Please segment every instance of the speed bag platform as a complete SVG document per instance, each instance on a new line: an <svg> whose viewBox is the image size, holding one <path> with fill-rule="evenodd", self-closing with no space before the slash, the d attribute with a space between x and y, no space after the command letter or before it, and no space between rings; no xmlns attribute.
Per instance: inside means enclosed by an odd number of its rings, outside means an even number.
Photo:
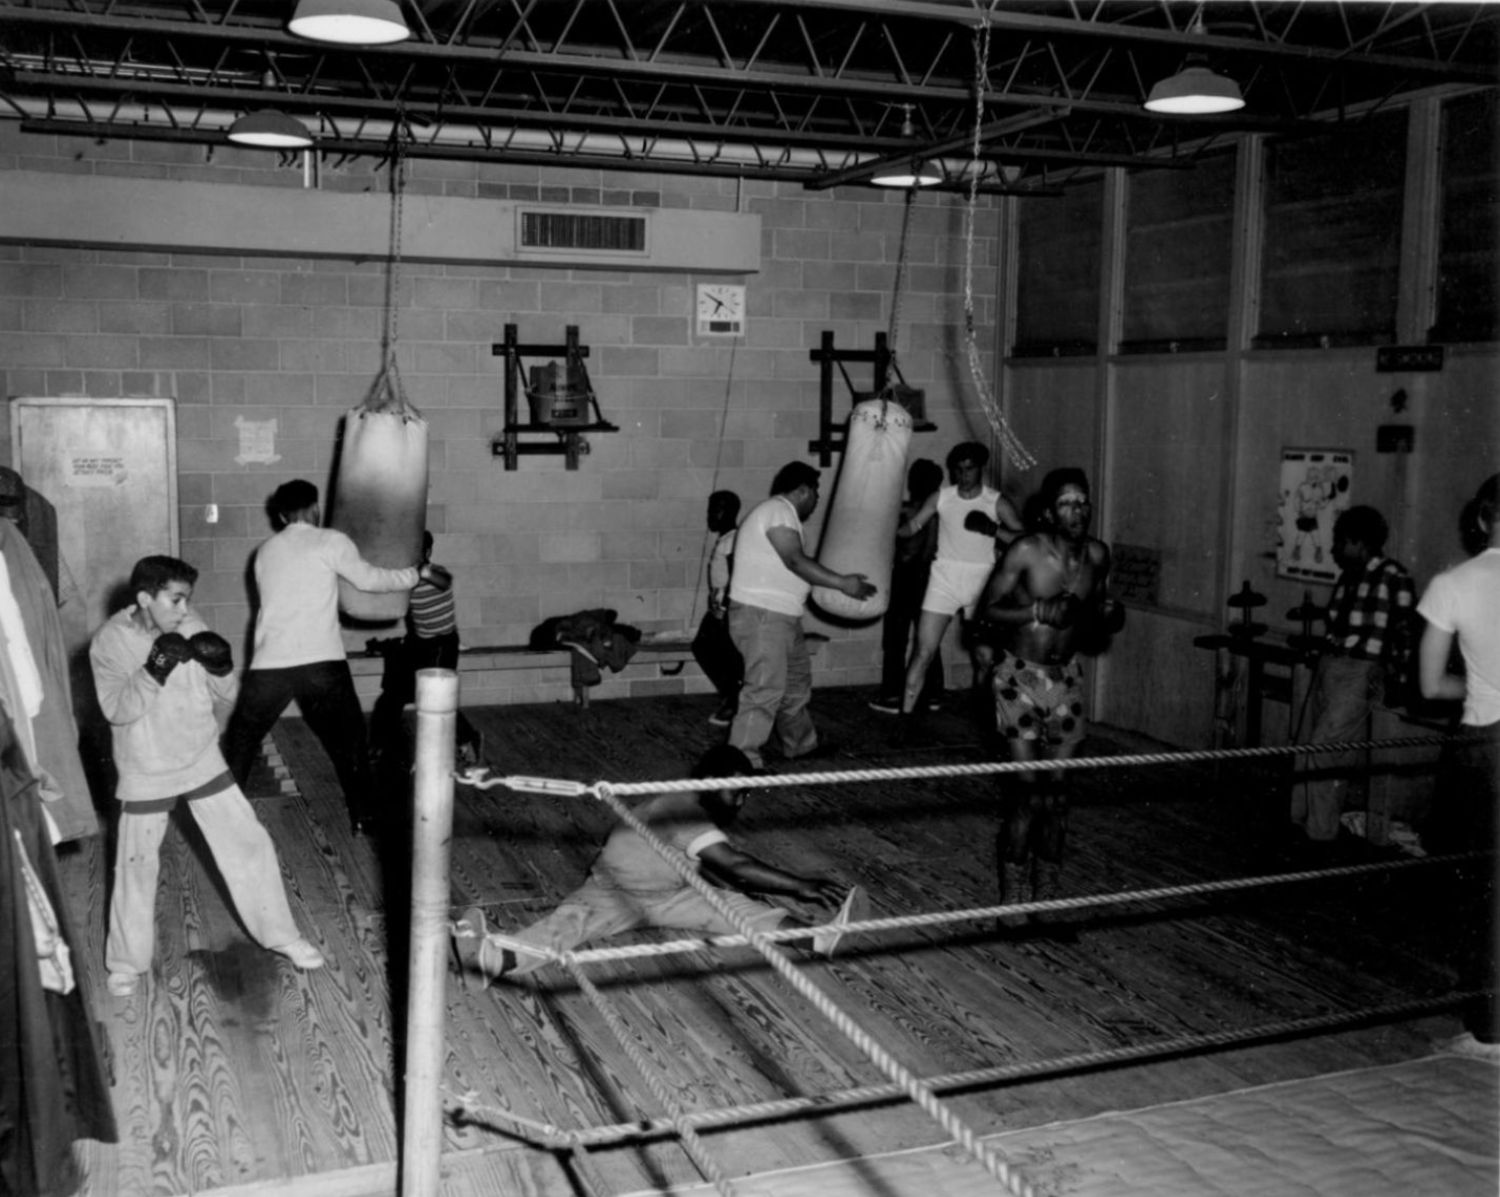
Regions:
<svg viewBox="0 0 1500 1197"><path fill-rule="evenodd" d="M878 588L871 597L859 601L828 587L813 587L811 595L818 607L830 615L860 622L882 617L888 606L896 537L912 428L912 418L900 404L872 398L856 404L850 415L843 458L824 525L818 561L827 568L842 574L861 573Z"/></svg>
<svg viewBox="0 0 1500 1197"><path fill-rule="evenodd" d="M375 411L359 407L347 412L328 525L350 536L366 561L383 568L408 568L421 563L428 479L428 427L425 419L408 411ZM396 622L406 615L409 591L365 592L339 579L339 605L349 618L372 623Z"/></svg>

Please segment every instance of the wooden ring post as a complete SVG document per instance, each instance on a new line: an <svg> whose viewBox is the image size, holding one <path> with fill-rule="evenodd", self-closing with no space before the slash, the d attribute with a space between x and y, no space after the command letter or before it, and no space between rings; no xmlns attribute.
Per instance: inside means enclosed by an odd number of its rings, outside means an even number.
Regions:
<svg viewBox="0 0 1500 1197"><path fill-rule="evenodd" d="M452 669L421 669L416 674L417 729L413 832L413 861L408 988L407 1038L400 1190L402 1197L439 1197L441 1180L442 1110L440 1095L444 1055L445 988L449 933L449 877L453 818L455 729L458 700L458 674Z"/></svg>

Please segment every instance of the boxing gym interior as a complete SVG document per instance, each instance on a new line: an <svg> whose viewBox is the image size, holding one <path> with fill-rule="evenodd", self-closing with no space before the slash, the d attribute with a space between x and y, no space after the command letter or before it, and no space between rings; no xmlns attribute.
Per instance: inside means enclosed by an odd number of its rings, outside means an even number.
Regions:
<svg viewBox="0 0 1500 1197"><path fill-rule="evenodd" d="M1344 754L1307 750L1310 699L1341 571L1332 528L1344 510L1375 508L1414 597L1475 555L1473 500L1500 463L1500 7L1482 3L622 0L0 0L0 373L8 409L1 509L45 579L40 698L0 668L8 717L62 712L76 729L75 793L18 729L8 731L5 1055L0 1086L0 1193L115 1195L907 1195L1494 1194L1500 1184L1500 1072L1493 1057L1449 1051L1478 992L1452 944L1493 914L1452 899L1456 876L1493 871L1493 843L1437 853L1422 831L1453 799L1442 767L1465 701L1424 698L1413 674L1374 697ZM911 723L882 709L882 613L841 615L814 592L803 615L819 751L789 760L772 732L729 840L758 859L868 895L835 948L741 933L723 944L661 926L600 938L488 986L454 961L456 919L472 907L503 937L542 918L579 885L622 814L737 732L692 647L710 606L708 496L733 490L748 516L789 462L819 471L805 555L888 590L909 465L975 441L989 451L984 480L1031 522L1050 470L1081 469L1122 623L1078 653L1087 734L1065 769L1066 850L1042 911L1006 913L997 839L1007 802L1036 778L1015 768L962 619L941 640L942 685ZM370 739L374 825L356 825L331 759L295 704L274 723L240 788L274 845L292 917L324 963L298 968L249 936L202 832L179 804L161 843L151 968L122 996L105 983L119 808L89 644L129 603L133 563L160 554L193 566L192 609L252 665L258 548L275 533L268 500L298 478L319 488L322 518L382 569L417 566L424 529L450 579L461 653ZM366 715L406 634L407 599L367 608L354 593L338 633ZM1342 778L1335 838L1310 845L1288 813L1320 762Z"/></svg>

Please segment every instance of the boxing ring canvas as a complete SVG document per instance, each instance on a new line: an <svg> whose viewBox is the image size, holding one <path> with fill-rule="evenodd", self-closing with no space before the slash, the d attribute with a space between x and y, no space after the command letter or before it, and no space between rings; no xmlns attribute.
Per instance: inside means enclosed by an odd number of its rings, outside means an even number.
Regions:
<svg viewBox="0 0 1500 1197"><path fill-rule="evenodd" d="M1278 576L1311 582L1334 583L1340 570L1333 558L1333 527L1338 515L1350 505L1354 453L1344 450L1286 448L1282 450L1278 511L1279 523L1276 556Z"/></svg>
<svg viewBox="0 0 1500 1197"><path fill-rule="evenodd" d="M1020 1169L1040 1197L1282 1197L1292 1193L1323 1197L1492 1197L1500 1183L1496 1111L1500 1072L1487 1063L1452 1056L1433 1056L1387 1066L1353 1070L1066 1122L1058 1122L987 1137L986 1142ZM747 1197L856 1197L876 1191L884 1197L986 1197L1002 1190L954 1145L939 1145L745 1178L736 1187ZM707 1197L711 1185L634 1192L631 1196Z"/></svg>

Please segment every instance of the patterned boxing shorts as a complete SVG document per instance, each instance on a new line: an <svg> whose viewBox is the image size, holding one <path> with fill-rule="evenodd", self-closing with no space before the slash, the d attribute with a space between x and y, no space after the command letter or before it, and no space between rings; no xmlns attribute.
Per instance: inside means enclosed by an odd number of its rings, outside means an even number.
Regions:
<svg viewBox="0 0 1500 1197"><path fill-rule="evenodd" d="M1054 749L1075 747L1083 740L1086 730L1082 698L1082 666L1076 659L1061 665L1034 664L1003 650L997 658L992 677L997 729L1008 738L1034 742Z"/></svg>

